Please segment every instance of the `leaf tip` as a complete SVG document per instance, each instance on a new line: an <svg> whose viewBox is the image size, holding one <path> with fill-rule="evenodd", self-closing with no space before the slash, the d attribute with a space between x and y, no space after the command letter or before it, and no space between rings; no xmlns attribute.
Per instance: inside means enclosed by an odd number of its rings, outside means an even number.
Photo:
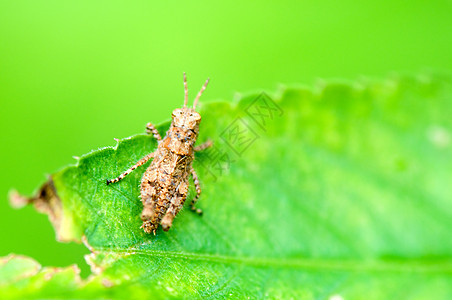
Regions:
<svg viewBox="0 0 452 300"><path fill-rule="evenodd" d="M30 199L19 194L17 190L13 189L12 191L11 189L8 195L10 206L16 209L19 209L29 204L30 203Z"/></svg>

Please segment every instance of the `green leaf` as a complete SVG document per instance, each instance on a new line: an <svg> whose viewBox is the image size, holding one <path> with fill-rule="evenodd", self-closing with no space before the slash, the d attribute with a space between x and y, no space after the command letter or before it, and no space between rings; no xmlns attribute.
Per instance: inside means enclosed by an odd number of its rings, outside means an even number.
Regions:
<svg viewBox="0 0 452 300"><path fill-rule="evenodd" d="M69 286L66 296L121 298L158 297L196 298L391 299L452 299L452 190L449 186L452 181L452 82L448 76L424 76L355 83L323 83L310 90L306 88L287 88L279 95L269 97L264 94L245 96L235 105L224 103L205 103L200 110L202 118L199 143L212 138L215 148L197 155L194 165L200 178L203 192L198 204L205 212L201 218L186 209L180 212L169 232L158 231L156 236L146 234L141 230L139 190L140 179L148 164L138 169L119 183L107 186L104 181L118 175L157 147L152 137L142 134L122 140L114 147L107 147L82 156L75 166L69 166L54 174L36 198L26 200L50 214L60 240L83 240L93 253L86 258L94 273L86 280L77 279L76 271L63 284ZM44 282L42 269L25 278L36 283L8 294L12 297L44 297L44 287L56 296L52 280ZM3 280L21 269L3 264L0 268L1 290L9 292L24 281L19 274ZM163 135L170 124L165 123L158 128ZM25 200L15 194L15 203ZM24 262L15 258L16 265Z"/></svg>

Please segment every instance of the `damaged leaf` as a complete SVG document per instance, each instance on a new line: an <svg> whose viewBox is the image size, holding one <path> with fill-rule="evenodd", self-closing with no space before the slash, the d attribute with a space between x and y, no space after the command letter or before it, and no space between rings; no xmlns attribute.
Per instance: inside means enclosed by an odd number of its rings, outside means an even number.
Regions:
<svg viewBox="0 0 452 300"><path fill-rule="evenodd" d="M146 234L141 230L139 184L145 165L115 185L107 186L104 181L118 175L156 147L153 138L143 134L122 140L114 147L107 147L82 156L74 166L69 166L52 175L35 198L27 199L14 194L12 198L15 204L34 203L38 210L48 213L60 240L84 241L93 253L86 257L94 274L82 281L73 269L57 270L51 278L63 276L59 284L70 291L69 296L76 298L152 298L164 297L187 298L262 298L327 299L335 296L340 299L392 299L397 297L423 299L450 299L452 295L452 240L449 235L452 224L452 190L447 188L452 180L452 103L452 81L448 77L423 76L374 82L320 84L315 89L291 88L274 97L265 94L245 96L236 106L223 102L206 104L201 109L200 143L210 138L215 142L212 150L197 155L194 165L204 190L198 204L204 211L202 218L185 209L177 217L170 232L158 231L156 236ZM44 281L48 270L37 266L22 258L9 258L0 267L0 278L8 278L9 272L16 272L0 290L14 297L54 297L59 292L49 292L54 281ZM163 135L170 123L164 123L158 129Z"/></svg>

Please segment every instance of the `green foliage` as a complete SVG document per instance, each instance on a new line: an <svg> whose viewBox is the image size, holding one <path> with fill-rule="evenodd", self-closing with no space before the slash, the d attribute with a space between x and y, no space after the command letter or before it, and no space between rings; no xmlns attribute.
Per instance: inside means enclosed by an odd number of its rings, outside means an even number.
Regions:
<svg viewBox="0 0 452 300"><path fill-rule="evenodd" d="M390 79L384 82L332 83L321 85L311 91L304 88L290 88L277 95L272 117L255 94L245 97L236 105L221 103L204 104L201 110L202 117L200 143L211 138L224 163L217 165L213 152L199 153L194 164L200 178L203 190L199 203L205 214L200 217L185 209L176 218L169 232L158 231L156 236L146 235L140 228L139 182L147 164L118 183L107 187L105 180L116 176L154 149L156 144L152 137L141 134L119 141L117 146L98 150L81 157L76 166L66 167L51 177L62 206L53 198L44 203L53 214L58 236L61 240L84 240L93 253L86 258L94 272L87 280L77 279L75 268L49 271L24 258L10 256L0 266L0 290L9 297L52 297L63 296L81 298L167 297L188 298L271 298L322 299L337 295L347 299L382 299L386 298L447 299L452 298L452 240L449 235L452 224L452 190L447 188L452 179L452 104L452 81L447 77L421 76L417 78ZM243 144L233 140L236 124L246 124ZM250 116L257 108L268 117ZM163 134L169 126L166 122L158 128Z"/></svg>

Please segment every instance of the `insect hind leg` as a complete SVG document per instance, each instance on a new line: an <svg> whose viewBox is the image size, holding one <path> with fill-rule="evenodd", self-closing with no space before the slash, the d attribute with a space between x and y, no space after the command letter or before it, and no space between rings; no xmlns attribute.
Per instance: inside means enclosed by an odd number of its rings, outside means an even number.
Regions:
<svg viewBox="0 0 452 300"><path fill-rule="evenodd" d="M144 164L152 158L154 157L154 152L152 152L144 157L140 160L133 166L123 173L116 178L112 179L107 179L106 182L107 185L118 182L135 170L135 169Z"/></svg>
<svg viewBox="0 0 452 300"><path fill-rule="evenodd" d="M196 195L191 202L190 207L192 211L197 213L198 215L202 215L203 213L204 212L200 209L195 207L196 204L200 196L201 192L201 190L199 180L197 175L194 169L192 167L191 169L191 173L193 177L194 184L196 189Z"/></svg>
<svg viewBox="0 0 452 300"><path fill-rule="evenodd" d="M169 208L165 214L161 222L162 230L167 231L171 228L172 224L173 221L175 217L183 207L185 200L183 196L179 196L173 200Z"/></svg>

